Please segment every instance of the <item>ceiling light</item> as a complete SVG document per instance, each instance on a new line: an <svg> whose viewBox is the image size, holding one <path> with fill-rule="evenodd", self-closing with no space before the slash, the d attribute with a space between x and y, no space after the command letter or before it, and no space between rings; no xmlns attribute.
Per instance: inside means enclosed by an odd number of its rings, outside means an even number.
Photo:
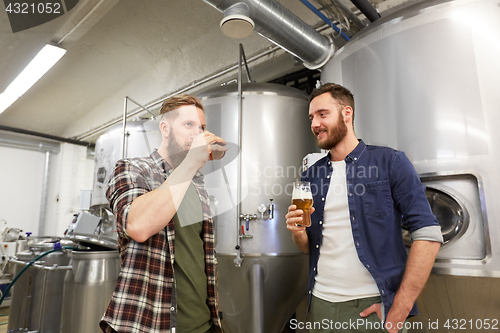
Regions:
<svg viewBox="0 0 500 333"><path fill-rule="evenodd" d="M14 80L0 95L0 114L11 105L30 88L66 53L66 50L52 45L46 45L33 59Z"/></svg>

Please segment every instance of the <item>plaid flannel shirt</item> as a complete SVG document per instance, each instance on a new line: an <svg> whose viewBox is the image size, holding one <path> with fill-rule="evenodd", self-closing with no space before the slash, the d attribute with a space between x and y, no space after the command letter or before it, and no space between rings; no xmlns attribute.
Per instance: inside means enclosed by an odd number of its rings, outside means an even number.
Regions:
<svg viewBox="0 0 500 333"><path fill-rule="evenodd" d="M129 237L126 231L127 217L132 202L138 197L159 187L174 170L169 165L156 150L149 157L118 160L108 185L106 196L115 215L119 241L118 245L121 267L116 286L108 307L99 325L104 333L113 332L111 328L120 333L156 332L175 333L176 313L174 267L175 232L173 219L158 233L142 243L138 243ZM213 322L219 332L222 332L217 304L218 300L216 286L216 263L214 247L214 229L209 206L209 199L204 184L203 175L198 172L192 180L199 194L204 215L203 234L205 257L205 270L207 278L207 301Z"/></svg>

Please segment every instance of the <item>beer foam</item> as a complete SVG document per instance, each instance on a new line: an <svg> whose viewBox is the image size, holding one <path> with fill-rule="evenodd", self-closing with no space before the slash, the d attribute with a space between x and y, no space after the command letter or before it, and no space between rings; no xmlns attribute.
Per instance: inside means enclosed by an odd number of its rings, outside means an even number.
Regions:
<svg viewBox="0 0 500 333"><path fill-rule="evenodd" d="M312 193L309 191L302 191L299 189L294 189L292 195L292 200L301 199L313 199L312 197Z"/></svg>

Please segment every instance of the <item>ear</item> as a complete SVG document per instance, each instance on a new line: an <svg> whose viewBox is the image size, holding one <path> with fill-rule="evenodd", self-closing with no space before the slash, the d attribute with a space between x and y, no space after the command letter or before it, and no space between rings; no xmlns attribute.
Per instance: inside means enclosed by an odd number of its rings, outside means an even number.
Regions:
<svg viewBox="0 0 500 333"><path fill-rule="evenodd" d="M169 124L165 121L161 121L159 125L160 132L161 132L163 137L166 138L168 137L170 132L170 128Z"/></svg>
<svg viewBox="0 0 500 333"><path fill-rule="evenodd" d="M353 111L352 107L348 106L344 107L343 111L342 111L344 115L344 121L347 122L351 121L352 122Z"/></svg>

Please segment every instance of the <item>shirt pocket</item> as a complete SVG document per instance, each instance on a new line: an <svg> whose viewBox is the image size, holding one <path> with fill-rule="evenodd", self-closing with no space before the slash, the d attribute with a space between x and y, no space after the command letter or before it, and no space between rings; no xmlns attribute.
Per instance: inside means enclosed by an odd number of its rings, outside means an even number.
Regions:
<svg viewBox="0 0 500 333"><path fill-rule="evenodd" d="M385 181L380 181L368 183L364 184L364 191L363 200L365 215L377 218L383 218L389 214L393 213L393 203L391 194L391 190L389 180L383 180Z"/></svg>

